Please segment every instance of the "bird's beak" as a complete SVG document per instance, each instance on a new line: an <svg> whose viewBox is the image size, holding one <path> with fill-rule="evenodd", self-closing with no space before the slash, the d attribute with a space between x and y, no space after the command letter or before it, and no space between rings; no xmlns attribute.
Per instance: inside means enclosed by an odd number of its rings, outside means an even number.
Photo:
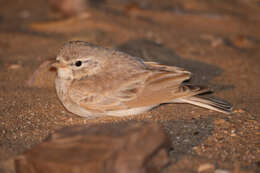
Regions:
<svg viewBox="0 0 260 173"><path fill-rule="evenodd" d="M54 67L58 69L59 68L65 68L66 66L66 65L60 62L56 62L52 64L52 67Z"/></svg>

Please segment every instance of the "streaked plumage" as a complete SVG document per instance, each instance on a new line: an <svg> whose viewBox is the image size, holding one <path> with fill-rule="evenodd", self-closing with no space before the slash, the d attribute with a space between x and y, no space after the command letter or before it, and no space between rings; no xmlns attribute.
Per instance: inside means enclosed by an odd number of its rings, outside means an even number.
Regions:
<svg viewBox="0 0 260 173"><path fill-rule="evenodd" d="M65 44L57 56L57 62L55 65L58 69L58 74L56 80L56 89L59 98L67 110L77 115L90 118L100 116L122 116L138 114L151 109L163 103L187 103L213 110L225 113L231 113L232 107L229 103L208 97L203 97L199 95L209 91L207 88L185 84L183 82L191 78L191 73L180 68L176 67L163 65L153 62L143 62L140 58L131 56L122 52L97 46L83 41L72 41Z"/></svg>

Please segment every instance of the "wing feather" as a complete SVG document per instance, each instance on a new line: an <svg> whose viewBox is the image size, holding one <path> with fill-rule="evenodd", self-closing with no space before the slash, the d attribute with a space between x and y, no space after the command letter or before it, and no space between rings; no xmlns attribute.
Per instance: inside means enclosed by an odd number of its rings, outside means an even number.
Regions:
<svg viewBox="0 0 260 173"><path fill-rule="evenodd" d="M80 81L76 81L71 88L70 95L71 100L83 107L87 109L96 110L101 112L105 112L107 111L134 108L165 103L169 102L176 98L183 97L186 95L194 95L199 92L191 89L186 89L185 92L182 85L181 87L181 83L186 80L190 79L191 73L180 68L170 66L162 65L152 62L143 62L147 66L147 70L142 73L128 79L123 82L116 88L111 88L110 90L100 91L89 91L87 86L90 84L84 80Z"/></svg>
<svg viewBox="0 0 260 173"><path fill-rule="evenodd" d="M142 74L138 74L134 75L130 79L126 80L123 82L119 83L120 85L118 86L109 88L93 90L92 88L98 87L96 86L92 87L89 85L97 85L94 83L92 83L87 80L74 81L70 88L69 97L75 104L79 105L84 108L89 109L95 109L104 112L107 110L112 110L125 109L129 108L123 103L134 99L135 99L143 89L145 80L148 74L145 70Z"/></svg>

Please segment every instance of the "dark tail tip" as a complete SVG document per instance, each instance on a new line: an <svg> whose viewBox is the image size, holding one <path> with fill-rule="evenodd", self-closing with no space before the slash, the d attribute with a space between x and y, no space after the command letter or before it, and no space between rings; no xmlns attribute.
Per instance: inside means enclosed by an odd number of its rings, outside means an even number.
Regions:
<svg viewBox="0 0 260 173"><path fill-rule="evenodd" d="M200 98L199 99L202 103L207 104L228 114L232 113L233 109L233 106L229 103L228 102L218 98L206 96L205 96L198 95L194 97Z"/></svg>

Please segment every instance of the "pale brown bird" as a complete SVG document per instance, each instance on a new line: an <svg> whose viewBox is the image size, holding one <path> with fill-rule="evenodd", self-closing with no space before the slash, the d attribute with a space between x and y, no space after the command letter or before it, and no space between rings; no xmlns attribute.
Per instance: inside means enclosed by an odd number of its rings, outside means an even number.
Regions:
<svg viewBox="0 0 260 173"><path fill-rule="evenodd" d="M224 101L209 97L202 96L200 95L210 91L206 88L183 83L185 81L190 79L191 73L181 68L171 66L161 65L155 62L143 62L140 58L115 50L101 47L82 41L70 41L63 46L57 57L57 62L53 65L57 67L58 72L55 83L58 96L60 100L67 110L77 115L90 118L102 116L123 116L139 114L149 110L163 103L187 103L224 113L231 113L232 107L230 104Z"/></svg>

